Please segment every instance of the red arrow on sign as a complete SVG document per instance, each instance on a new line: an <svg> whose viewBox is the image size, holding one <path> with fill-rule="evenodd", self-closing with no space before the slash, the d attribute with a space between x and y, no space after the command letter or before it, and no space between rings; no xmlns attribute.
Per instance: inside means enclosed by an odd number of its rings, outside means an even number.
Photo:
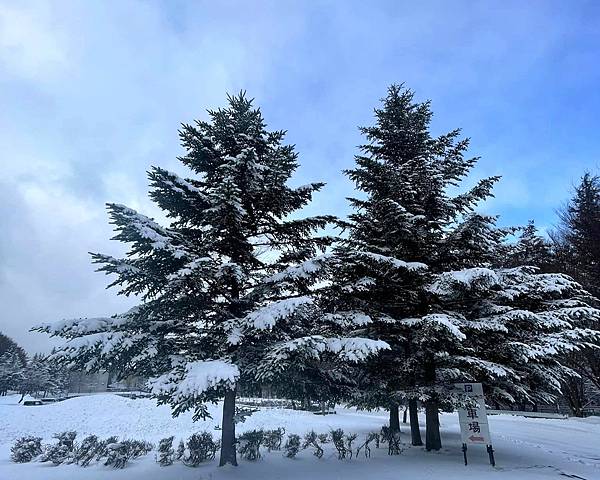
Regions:
<svg viewBox="0 0 600 480"><path fill-rule="evenodd" d="M485 439L483 437L479 436L473 436L473 435L469 437L469 441L470 440L473 442L481 442L483 443Z"/></svg>

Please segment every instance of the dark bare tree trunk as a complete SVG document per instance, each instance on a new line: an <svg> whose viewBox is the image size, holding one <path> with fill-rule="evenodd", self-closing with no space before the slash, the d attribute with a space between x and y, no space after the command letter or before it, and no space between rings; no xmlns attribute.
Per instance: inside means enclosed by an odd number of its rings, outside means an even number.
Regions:
<svg viewBox="0 0 600 480"><path fill-rule="evenodd" d="M401 423L405 424L407 423L408 407L405 407L403 411L403 422Z"/></svg>
<svg viewBox="0 0 600 480"><path fill-rule="evenodd" d="M399 432L400 430L399 411L399 406L398 404L394 404L389 408L390 413L389 422L390 431L393 432Z"/></svg>
<svg viewBox="0 0 600 480"><path fill-rule="evenodd" d="M563 395L568 403L571 415L578 417L583 417L583 407L587 401L585 393L584 382L582 378L569 378L563 385Z"/></svg>
<svg viewBox="0 0 600 480"><path fill-rule="evenodd" d="M432 391L430 399L425 402L426 422L426 451L441 449L441 439L439 427L439 418L438 401L436 393ZM425 379L427 384L433 388L436 381L436 372L434 362L431 360L425 364Z"/></svg>
<svg viewBox="0 0 600 480"><path fill-rule="evenodd" d="M439 417L438 404L436 399L432 398L425 403L426 417L426 451L435 450L441 450L441 439L439 427Z"/></svg>
<svg viewBox="0 0 600 480"><path fill-rule="evenodd" d="M411 442L413 446L419 446L423 445L421 437L419 424L417 404L417 399L410 399L409 402L410 427L411 429Z"/></svg>
<svg viewBox="0 0 600 480"><path fill-rule="evenodd" d="M235 404L236 392L234 388L233 390L227 390L225 394L223 406L222 433L220 459L219 466L223 466L229 463L237 467L236 449L235 446L235 423L234 419L235 413Z"/></svg>

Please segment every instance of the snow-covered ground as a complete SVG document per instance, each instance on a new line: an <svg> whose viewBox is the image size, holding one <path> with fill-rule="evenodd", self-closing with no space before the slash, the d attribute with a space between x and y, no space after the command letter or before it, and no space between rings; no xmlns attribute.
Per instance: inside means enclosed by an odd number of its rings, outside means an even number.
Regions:
<svg viewBox="0 0 600 480"><path fill-rule="evenodd" d="M111 479L144 480L197 480L260 479L312 480L327 479L362 480L435 479L447 480L516 479L523 480L571 478L600 480L600 418L559 420L523 418L505 415L490 417L490 426L496 452L497 468L490 467L484 447L469 449L469 466L463 466L457 415L446 414L441 417L444 448L439 452L426 452L420 447L409 447L399 456L388 457L385 448L373 449L371 457L339 461L332 450L327 450L323 459L317 459L308 451L304 451L295 459L284 458L280 452L265 453L259 462L240 461L239 467L218 468L214 461L195 469L178 464L164 468L155 463L153 454L134 461L123 470L115 470L99 465L84 468L73 465L56 467L42 463L14 464L9 459L11 444L17 437L28 434L40 436L50 443L53 433L69 430L77 430L80 438L89 434L149 440L155 443L165 436L175 435L177 441L201 430L213 431L219 420L218 406L209 407L214 419L193 423L189 413L173 419L168 407L158 407L149 399L132 400L109 394L103 394L70 399L60 403L27 407L16 404L18 397L0 397L0 480L88 480ZM263 409L238 426L238 431L259 428L285 427L287 433L326 432L333 427L360 434L357 442L369 432L378 430L387 420L384 412L364 412L337 408L338 415L318 416L311 413L280 409ZM409 441L405 432L403 441Z"/></svg>

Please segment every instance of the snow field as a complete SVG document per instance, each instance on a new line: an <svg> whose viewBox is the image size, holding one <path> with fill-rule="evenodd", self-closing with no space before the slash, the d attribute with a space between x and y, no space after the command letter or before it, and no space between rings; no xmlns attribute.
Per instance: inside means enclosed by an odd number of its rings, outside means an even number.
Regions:
<svg viewBox="0 0 600 480"><path fill-rule="evenodd" d="M26 407L16 404L18 396L0 397L0 480L92 480L107 479L152 480L290 479L307 480L334 479L352 480L445 479L489 479L509 480L564 479L566 474L589 480L600 480L600 418L557 420L523 418L505 415L490 417L490 427L496 453L497 469L489 466L484 447L469 447L469 467L462 464L457 414L443 414L441 418L444 449L439 452L425 452L422 447L409 447L399 456L388 457L385 447L372 450L372 457L366 460L363 455L351 460L338 461L332 445L327 446L323 459L316 459L308 448L293 459L284 458L281 452L263 452L263 459L257 462L239 461L239 467L218 468L216 462L210 462L195 469L178 464L162 468L155 462L153 453L134 461L123 470L114 470L98 464L85 468L74 465L56 467L42 463L16 464L9 461L10 447L14 439L27 434L41 436L45 442L52 442L52 434L67 430L76 430L80 441L85 435L94 434L102 438L117 434L122 439L131 438L151 441L156 444L163 437L174 435L177 442L200 430L210 431L215 436L221 435L214 428L220 421L219 405L208 405L213 418L193 423L191 412L172 419L169 407L157 405L150 399L128 399L110 394L100 394L70 399L63 402L36 407ZM342 428L348 433L359 433L355 445L359 444L368 432L377 431L387 420L385 412L364 412L337 407L337 415L320 416L305 412L282 409L262 409L237 426L238 433L253 429L285 427L286 433L327 432L333 428ZM408 427L403 426L403 442L409 442Z"/></svg>

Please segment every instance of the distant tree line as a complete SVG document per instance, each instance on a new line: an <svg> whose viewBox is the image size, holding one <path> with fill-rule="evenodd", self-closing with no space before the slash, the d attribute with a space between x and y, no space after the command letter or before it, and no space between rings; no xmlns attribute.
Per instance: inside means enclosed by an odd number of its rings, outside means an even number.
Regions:
<svg viewBox="0 0 600 480"><path fill-rule="evenodd" d="M18 345L14 340L4 334L0 333L0 395L6 395L10 390L20 394L22 399L26 394L44 396L66 393L69 385L69 371L63 366L54 361L48 360L47 356L36 354L29 358L23 348Z"/></svg>

